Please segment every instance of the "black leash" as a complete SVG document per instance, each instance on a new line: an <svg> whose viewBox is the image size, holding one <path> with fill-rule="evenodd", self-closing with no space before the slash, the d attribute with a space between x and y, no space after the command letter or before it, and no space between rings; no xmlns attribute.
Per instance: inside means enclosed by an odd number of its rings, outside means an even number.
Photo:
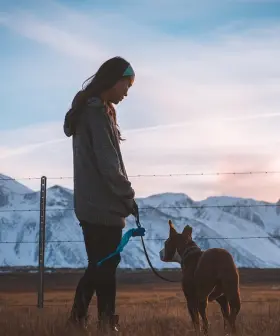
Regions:
<svg viewBox="0 0 280 336"><path fill-rule="evenodd" d="M144 253L148 262L149 265L154 274L161 279L168 282L173 282L177 283L178 282L182 282L177 280L172 280L164 277L157 272L157 271L153 266L148 255L145 245L144 241L143 236L140 236L142 242L143 250L144 248ZM136 224L138 228L140 228L142 227L140 222L138 210L137 213L135 217L136 221Z"/></svg>

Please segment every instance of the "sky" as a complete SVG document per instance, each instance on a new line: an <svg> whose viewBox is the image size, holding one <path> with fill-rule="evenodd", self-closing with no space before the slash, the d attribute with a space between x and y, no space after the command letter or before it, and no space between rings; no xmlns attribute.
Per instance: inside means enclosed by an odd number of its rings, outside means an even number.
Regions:
<svg viewBox="0 0 280 336"><path fill-rule="evenodd" d="M107 59L117 55L124 57L131 63L136 73L136 79L125 101L117 106L118 121L126 140L121 146L128 174L138 197L165 192L183 192L195 200L222 195L252 198L274 202L280 199L280 174L232 175L191 175L204 173L263 171L280 172L280 132L280 0L198 0L165 0L73 1L8 1L0 0L0 98L1 102L0 143L0 173L13 177L35 190L39 189L38 179L19 180L23 177L38 177L45 174L48 178L48 186L59 184L72 189L73 164L72 159L72 141L63 134L64 117L77 91L81 89L83 82L97 71L98 67ZM134 177L140 175L191 174L186 176L146 177Z"/></svg>

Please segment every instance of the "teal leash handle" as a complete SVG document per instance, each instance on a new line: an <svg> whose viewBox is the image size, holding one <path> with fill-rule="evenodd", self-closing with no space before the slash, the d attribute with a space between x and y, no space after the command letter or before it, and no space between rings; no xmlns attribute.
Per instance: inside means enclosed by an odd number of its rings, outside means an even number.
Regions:
<svg viewBox="0 0 280 336"><path fill-rule="evenodd" d="M109 259L122 252L124 248L128 243L131 237L141 236L141 237L145 235L145 228L144 228L140 226L136 229L134 228L127 231L123 236L117 248L114 252L110 254L106 257L97 262L97 267L101 266L103 262Z"/></svg>

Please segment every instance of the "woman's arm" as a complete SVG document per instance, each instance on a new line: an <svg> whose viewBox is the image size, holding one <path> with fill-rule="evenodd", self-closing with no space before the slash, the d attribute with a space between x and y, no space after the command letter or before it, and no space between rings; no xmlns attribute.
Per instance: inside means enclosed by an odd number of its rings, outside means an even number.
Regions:
<svg viewBox="0 0 280 336"><path fill-rule="evenodd" d="M87 108L86 114L87 114L86 118L91 135L93 148L97 162L98 168L105 181L112 192L126 203L133 200L135 193L131 185L126 176L122 173L120 164L118 154L111 140L110 133L110 128L106 114L107 113L105 107L99 103L92 103ZM129 207L130 209L133 203L129 202Z"/></svg>

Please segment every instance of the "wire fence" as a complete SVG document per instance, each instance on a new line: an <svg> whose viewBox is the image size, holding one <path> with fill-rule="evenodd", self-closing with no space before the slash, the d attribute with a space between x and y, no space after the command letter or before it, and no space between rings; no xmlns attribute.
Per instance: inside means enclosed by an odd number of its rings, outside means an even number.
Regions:
<svg viewBox="0 0 280 336"><path fill-rule="evenodd" d="M46 239L45 235L46 225L46 214L55 211L74 211L74 207L63 207L51 206L47 204L46 185L47 177L27 177L13 178L0 176L0 181L36 180L41 180L40 201L40 209L34 208L13 208L9 206L0 208L0 213L11 213L30 212L39 213L40 228L38 240L26 241L22 240L10 241L0 240L0 244L38 244L39 248L39 260L38 271L40 275L38 294L38 301L37 305L25 304L1 304L0 307L6 306L13 307L39 307L37 308L49 307L68 306L67 302L64 303L58 302L50 304L46 301L44 305L44 276L45 272L44 257L45 248L47 244L80 243L84 243L84 240L66 239L64 240ZM162 209L169 210L190 209L201 210L218 208L230 213L231 209L254 208L273 208L280 209L280 203L259 202L249 201L245 204L238 203L232 204L201 204L201 202L192 202L191 204L166 206L161 205L157 206L148 206L143 203L139 208L140 213L144 211L161 211ZM186 173L154 174L141 174L128 176L132 178L168 177L189 176L210 176L231 175L235 176L250 175L265 175L280 174L280 171L245 171L241 172L218 172ZM276 240L280 239L280 235L269 235L263 236L247 236L229 237L215 236L217 237L194 236L194 240L236 240L265 239ZM269 299L267 300L242 300L242 303L280 303L279 299ZM73 176L54 176L47 179L50 180L56 180L73 179ZM168 238L152 238L144 237L144 241L164 241ZM141 242L135 237L134 241Z"/></svg>
<svg viewBox="0 0 280 336"><path fill-rule="evenodd" d="M241 240L262 239L280 239L280 235L272 235L270 236L251 236L231 237L220 237L222 236L216 237L195 236L192 238L195 240ZM51 243L84 243L84 240L46 240L45 242L46 244ZM38 241L0 241L0 244L37 244L40 242ZM169 237L163 238L148 238L142 237L146 241L164 241ZM137 237L133 238L138 241L141 238Z"/></svg>
<svg viewBox="0 0 280 336"><path fill-rule="evenodd" d="M130 175L127 177L132 178L155 177L177 177L184 176L188 177L189 176L209 176L232 175L237 175L235 176L244 175L265 175L280 174L280 169L279 171L275 170L277 171L243 171L237 172L239 171L221 172L203 172L197 173L191 172L181 173L177 173L155 174L157 173L151 174L140 174ZM29 180L40 180L42 176L38 177L40 176L36 177L17 177L13 178L9 177L0 177L0 181L6 181ZM70 179L74 179L74 177L72 176L48 176L48 180L57 180Z"/></svg>
<svg viewBox="0 0 280 336"><path fill-rule="evenodd" d="M245 208L279 208L280 210L280 203L275 204L265 203L263 204L217 204L211 205L207 204L203 205L197 205L175 206L139 206L139 210L147 210L151 211L163 209L209 209L213 208L224 209L231 209L238 208L236 209ZM11 212L38 212L41 210L39 209L30 208L26 209L18 209L8 208L6 209L2 209L1 208L0 213ZM53 211L74 211L75 209L71 207L72 208L62 207L53 207L51 206L46 208L46 212Z"/></svg>

